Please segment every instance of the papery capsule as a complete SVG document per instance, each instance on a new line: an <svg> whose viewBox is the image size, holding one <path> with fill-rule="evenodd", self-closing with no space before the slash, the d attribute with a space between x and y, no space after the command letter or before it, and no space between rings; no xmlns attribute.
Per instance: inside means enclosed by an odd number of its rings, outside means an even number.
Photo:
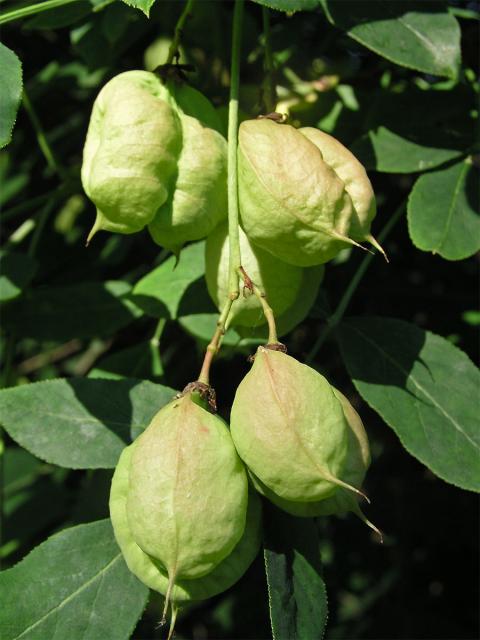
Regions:
<svg viewBox="0 0 480 640"><path fill-rule="evenodd" d="M220 418L210 413L193 401L191 392L169 403L158 412L148 427L135 442L129 468L126 510L129 529L133 539L142 551L163 567L168 575L170 592L179 579L197 579L210 572L229 555L241 538L245 528L248 486L245 470L236 452L227 427Z"/></svg>
<svg viewBox="0 0 480 640"><path fill-rule="evenodd" d="M294 265L307 266L321 264L333 258L343 249L364 239L375 242L369 233L370 223L375 213L373 193L369 180L358 161L337 140L335 145L325 141L325 134L316 135L313 129L296 129L289 125L276 123L268 119L243 121L239 130L238 164L239 176L239 203L242 226L252 242L281 259Z"/></svg>
<svg viewBox="0 0 480 640"><path fill-rule="evenodd" d="M231 432L237 451L251 472L267 487L282 499L297 501L314 502L330 497L340 486L357 493L361 492L342 480L348 451L349 426L341 404L327 380L319 373L282 352L259 346L252 368L242 381L237 389L231 412Z"/></svg>

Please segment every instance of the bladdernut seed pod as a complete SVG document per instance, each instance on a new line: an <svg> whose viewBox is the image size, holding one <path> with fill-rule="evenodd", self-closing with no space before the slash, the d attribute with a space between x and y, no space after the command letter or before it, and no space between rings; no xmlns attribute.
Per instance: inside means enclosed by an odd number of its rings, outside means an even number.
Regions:
<svg viewBox="0 0 480 640"><path fill-rule="evenodd" d="M243 575L254 559L258 552L261 540L261 502L253 490L249 493L245 528L242 536L230 554L204 576L194 579L178 579L170 592L170 600L172 604L172 615L171 628L173 629L178 603L209 598L225 590L235 583ZM123 450L113 476L110 497L110 514L115 537L129 568L144 584L166 596L169 586L169 579L165 567L157 560L143 551L136 542L131 531L127 515L127 501L129 490L130 465L135 443Z"/></svg>
<svg viewBox="0 0 480 640"><path fill-rule="evenodd" d="M310 266L325 263L349 245L358 245L358 241L366 240L378 245L369 232L370 224L375 214L374 194L365 171L356 158L337 141L313 129L299 129L264 118L242 122L239 131L238 163L239 177L239 203L242 226L252 242L288 263L301 266Z"/></svg>
<svg viewBox="0 0 480 640"><path fill-rule="evenodd" d="M382 538L381 532L365 516L358 504L358 497L343 487L338 487L330 497L319 501L312 502L288 500L281 498L266 486L250 472L251 479L257 491L266 497L274 504L292 515L304 517L312 517L334 515L343 515L351 511L361 519ZM334 394L342 404L343 412L349 428L348 433L348 448L347 455L341 476L341 480L356 488L361 488L365 475L370 463L370 453L368 439L362 420L347 398L339 391L332 387Z"/></svg>
<svg viewBox="0 0 480 640"><path fill-rule="evenodd" d="M248 486L245 469L236 452L227 427L221 419L207 411L195 401L195 393L187 393L164 406L135 442L128 472L128 486L126 509L129 530L133 539L142 551L165 569L169 585L166 595L167 607L171 591L178 580L199 578L209 573L232 552L244 533L246 518Z"/></svg>
<svg viewBox="0 0 480 640"><path fill-rule="evenodd" d="M215 128L215 111L206 98L190 87L178 87L173 83L164 84L154 73L136 70L123 73L110 80L100 92L94 104L84 150L82 170L82 183L87 194L97 207L97 218L88 240L100 229L122 233L134 233L148 226L155 241L177 253L185 242L199 239L207 235L226 215L226 141Z"/></svg>
<svg viewBox="0 0 480 640"><path fill-rule="evenodd" d="M300 295L303 281L303 269L286 263L276 258L271 254L251 244L243 231L239 229L240 248L243 268L253 283L265 293L275 316L281 315L291 307ZM229 257L228 227L226 223L221 223L207 238L205 250L206 280L209 293L217 307L221 309L229 293L228 271ZM258 297L245 291L245 295L241 295L232 307L230 318L230 324L251 327L263 324L267 321L263 317L261 304Z"/></svg>
<svg viewBox="0 0 480 640"><path fill-rule="evenodd" d="M304 502L314 502L328 498L340 487L358 493L362 492L341 479L344 472L348 451L349 427L342 405L328 381L319 373L282 352L266 347L259 347L252 367L237 389L231 412L231 432L237 451L251 472L269 489L282 499Z"/></svg>

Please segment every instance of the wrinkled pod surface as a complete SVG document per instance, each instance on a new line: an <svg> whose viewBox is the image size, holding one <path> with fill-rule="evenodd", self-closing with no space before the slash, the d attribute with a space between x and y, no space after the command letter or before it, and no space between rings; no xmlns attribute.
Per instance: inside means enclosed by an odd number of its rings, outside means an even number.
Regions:
<svg viewBox="0 0 480 640"><path fill-rule="evenodd" d="M349 434L351 430L342 405L333 388L321 374L284 353L264 347L259 347L252 367L238 387L231 410L231 434L238 452L252 474L269 490L280 498L288 501L313 503L331 497L339 487L355 493L361 493L342 478L346 469L349 444Z"/></svg>
<svg viewBox="0 0 480 640"><path fill-rule="evenodd" d="M226 141L218 130L219 126L214 108L204 96L188 86L178 86L172 82L164 84L155 74L146 71L134 70L117 75L103 87L94 103L84 149L81 177L84 190L97 208L96 220L89 236L89 241L99 229L128 234L137 232L148 226L153 239L159 244L178 253L184 243L205 237L226 214Z"/></svg>
<svg viewBox="0 0 480 640"><path fill-rule="evenodd" d="M370 226L376 212L374 193L364 167L343 145L331 136L313 128L296 129L288 124L279 124L268 119L247 120L241 124L239 131L238 164L239 178L239 203L242 226L252 242L288 263L301 266L310 266L324 263L336 256L342 249L365 240L382 250L370 233Z"/></svg>
<svg viewBox="0 0 480 640"><path fill-rule="evenodd" d="M210 574L237 546L245 532L248 498L248 485L245 469L236 452L227 427L220 418L210 413L196 402L193 394L187 393L163 407L125 455L118 477L126 479L118 481L125 489L122 495L124 515L119 531L126 528L123 532L154 564L161 567L167 579L166 608L178 580L194 580Z"/></svg>

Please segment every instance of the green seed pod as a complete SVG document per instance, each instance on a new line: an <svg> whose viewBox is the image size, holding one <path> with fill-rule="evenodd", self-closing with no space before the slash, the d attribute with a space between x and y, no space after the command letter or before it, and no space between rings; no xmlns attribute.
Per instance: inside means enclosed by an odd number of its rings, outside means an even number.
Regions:
<svg viewBox="0 0 480 640"><path fill-rule="evenodd" d="M370 226L376 215L376 204L375 197L371 183L363 166L351 152L335 138L317 129L311 127L299 128L301 133L317 146L321 153L325 162L332 168L345 185L345 189L351 198L355 210L350 229L350 237L354 240L359 242L368 241L386 257L384 250L370 233Z"/></svg>
<svg viewBox="0 0 480 640"><path fill-rule="evenodd" d="M264 291L275 316L282 314L290 307L301 294L301 289L303 281L303 269L293 266L279 260L269 253L251 244L244 232L240 228L239 232L242 266L254 284ZM205 253L206 270L205 275L209 293L217 307L221 309L229 294L228 286L229 254L228 227L226 223L221 223L207 238ZM249 327L264 324L265 321L259 299L253 294L246 296L241 294L237 301L233 303L230 319L231 325L241 325Z"/></svg>
<svg viewBox="0 0 480 640"><path fill-rule="evenodd" d="M358 170L359 163L347 150L339 154L337 146L321 142L336 169L329 162L322 154L317 136L312 135L310 129L299 129L267 119L244 121L239 130L238 166L239 174L239 201L242 226L252 242L286 262L301 266L321 264L335 257L342 248L358 244L352 236L372 240L366 231L375 212L373 203L367 201L366 195L371 186L365 173ZM344 181L348 177L353 182L362 182L363 186L348 189ZM354 198L357 203L362 203L362 222L355 207Z"/></svg>
<svg viewBox="0 0 480 640"><path fill-rule="evenodd" d="M82 172L82 183L87 194L97 207L97 219L88 239L101 229L123 233L135 233L148 225L154 240L177 253L185 242L205 237L226 214L226 141L218 131L219 123L215 111L206 98L190 87L178 87L173 84L164 84L155 74L144 71L130 71L119 75L106 84L95 101L85 145Z"/></svg>
<svg viewBox="0 0 480 640"><path fill-rule="evenodd" d="M254 559L258 552L261 540L261 503L253 490L249 495L245 529L241 538L230 554L209 573L199 578L190 580L182 579L177 580L170 594L172 603L206 599L229 588L243 575ZM168 591L169 581L166 570L158 561L144 552L135 541L131 532L127 515L127 500L129 489L129 479L131 458L136 443L123 450L113 476L110 497L110 513L115 536L129 569L147 586L165 595Z"/></svg>
<svg viewBox="0 0 480 640"><path fill-rule="evenodd" d="M182 127L177 111L170 101L167 88L152 73L141 71L130 71L116 76L103 87L94 104L84 149L82 171L82 183L86 193L97 207L97 218L88 240L100 229L122 233L134 233L144 228L154 218L157 211L169 198L170 182L174 177L178 158L182 145Z"/></svg>
<svg viewBox="0 0 480 640"><path fill-rule="evenodd" d="M296 501L314 502L330 497L338 487L344 487L358 493L358 490L341 480L347 456L349 427L341 404L327 380L316 371L285 354L265 347L258 348L252 368L242 381L237 389L231 412L231 432L237 451L251 472L267 487L281 498Z"/></svg>
<svg viewBox="0 0 480 640"><path fill-rule="evenodd" d="M347 399L339 391L332 387L333 392L342 405L344 415L348 425L348 448L347 455L341 476L341 480L355 487L360 488L370 461L370 456L367 436L362 422L358 414ZM356 505L356 500L349 491L339 486L331 496L323 500L312 502L291 501L280 498L257 478L252 478L256 489L275 504L289 513L299 516L340 515L352 510L353 505Z"/></svg>
<svg viewBox="0 0 480 640"><path fill-rule="evenodd" d="M145 553L164 567L169 579L170 591L178 580L199 578L210 572L229 555L242 536L245 528L248 486L245 470L236 452L228 430L222 420L199 406L190 393L172 401L160 410L147 428L136 441L129 468L129 483L126 507L129 528L135 542Z"/></svg>

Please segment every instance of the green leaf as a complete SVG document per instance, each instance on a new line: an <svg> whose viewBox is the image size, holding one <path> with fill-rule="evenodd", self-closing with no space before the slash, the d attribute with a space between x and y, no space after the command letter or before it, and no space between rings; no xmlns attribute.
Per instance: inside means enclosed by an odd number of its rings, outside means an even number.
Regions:
<svg viewBox="0 0 480 640"><path fill-rule="evenodd" d="M137 437L150 422L157 411L172 398L175 392L168 387L134 379L110 380L74 378L39 382L0 391L0 422L14 440L36 456L48 462L69 468L114 468L124 446Z"/></svg>
<svg viewBox="0 0 480 640"><path fill-rule="evenodd" d="M158 346L154 341L146 341L107 356L99 361L96 367L89 372L89 378L99 378L120 379L128 377L143 378L160 377L163 373L163 369Z"/></svg>
<svg viewBox="0 0 480 640"><path fill-rule="evenodd" d="M89 14L93 10L94 3L87 0L81 0L71 5L60 6L38 14L26 22L23 26L24 29L57 29L69 26L80 20Z"/></svg>
<svg viewBox="0 0 480 640"><path fill-rule="evenodd" d="M155 1L156 0L123 0L124 3L129 6L138 9L144 13L149 18L149 12Z"/></svg>
<svg viewBox="0 0 480 640"><path fill-rule="evenodd" d="M0 635L3 640L37 640L49 638L76 640L128 640L147 602L148 590L128 569L115 541L109 519L71 528L54 535L35 549L15 567L0 574Z"/></svg>
<svg viewBox="0 0 480 640"><path fill-rule="evenodd" d="M4 453L3 470L3 489L4 495L10 495L31 484L38 476L45 465L40 461L25 450L18 447L7 447Z"/></svg>
<svg viewBox="0 0 480 640"><path fill-rule="evenodd" d="M22 291L31 281L36 271L37 265L35 260L25 254L0 250L0 301L3 302L14 299L20 295Z"/></svg>
<svg viewBox="0 0 480 640"><path fill-rule="evenodd" d="M269 600L270 614L273 638L277 640L318 640L323 637L328 614L326 589L321 573L321 567L317 527L313 519L295 518L268 504L265 510L265 540L264 553Z"/></svg>
<svg viewBox="0 0 480 640"><path fill-rule="evenodd" d="M475 137L475 120L473 116L476 102L476 98L471 88L464 85L458 85L448 90L436 88L424 89L408 86L400 93L395 85L389 89L382 89L365 99L363 93L364 130L368 132L355 142L351 149L366 168L384 172L401 173L408 173L428 170L465 155L465 150L470 148Z"/></svg>
<svg viewBox="0 0 480 640"><path fill-rule="evenodd" d="M460 28L456 19L446 11L442 3L433 1L425 2L398 0L344 0L340 2L333 0L319 0L330 22L347 33L352 38L376 53L399 65L434 75L456 78L461 59L460 44Z"/></svg>
<svg viewBox="0 0 480 640"><path fill-rule="evenodd" d="M375 317L345 319L338 330L343 357L351 377L360 394L396 433L405 449L442 479L467 490L480 491L480 429L476 399L480 385L480 372L464 353L443 338L401 320Z"/></svg>
<svg viewBox="0 0 480 640"><path fill-rule="evenodd" d="M142 308L146 313L155 317L173 319L186 314L187 309L181 308L191 300L196 300L195 292L202 283L196 283L203 275L205 270L204 247L204 242L190 245L183 250L178 261L173 255L158 267L145 276L136 284L130 297L138 307ZM213 305L207 300L206 311L211 311Z"/></svg>
<svg viewBox="0 0 480 640"><path fill-rule="evenodd" d="M280 11L291 13L299 11L307 11L315 9L319 7L319 0L253 0L258 4Z"/></svg>
<svg viewBox="0 0 480 640"><path fill-rule="evenodd" d="M0 43L0 85L2 88L0 95L0 148L6 146L11 140L12 133L21 99L22 91L22 65L15 53Z"/></svg>
<svg viewBox="0 0 480 640"><path fill-rule="evenodd" d="M421 250L436 253L449 260L460 260L473 255L480 250L480 208L478 186L479 169L468 158L462 162L443 169L420 176L410 194L407 211L409 234L415 246Z"/></svg>
<svg viewBox="0 0 480 640"><path fill-rule="evenodd" d="M102 282L90 282L64 286L37 288L11 304L3 312L3 325L16 335L43 340L54 340L59 341L80 338L108 335L129 324L140 315L140 311L126 298L131 289L128 283L120 281Z"/></svg>
<svg viewBox="0 0 480 640"><path fill-rule="evenodd" d="M390 173L408 173L425 171L462 156L463 150L451 148L448 140L443 140L441 134L436 133L436 140L429 146L424 139L415 140L415 135L409 137L379 125L375 130L370 131L352 145L351 150L367 169Z"/></svg>

